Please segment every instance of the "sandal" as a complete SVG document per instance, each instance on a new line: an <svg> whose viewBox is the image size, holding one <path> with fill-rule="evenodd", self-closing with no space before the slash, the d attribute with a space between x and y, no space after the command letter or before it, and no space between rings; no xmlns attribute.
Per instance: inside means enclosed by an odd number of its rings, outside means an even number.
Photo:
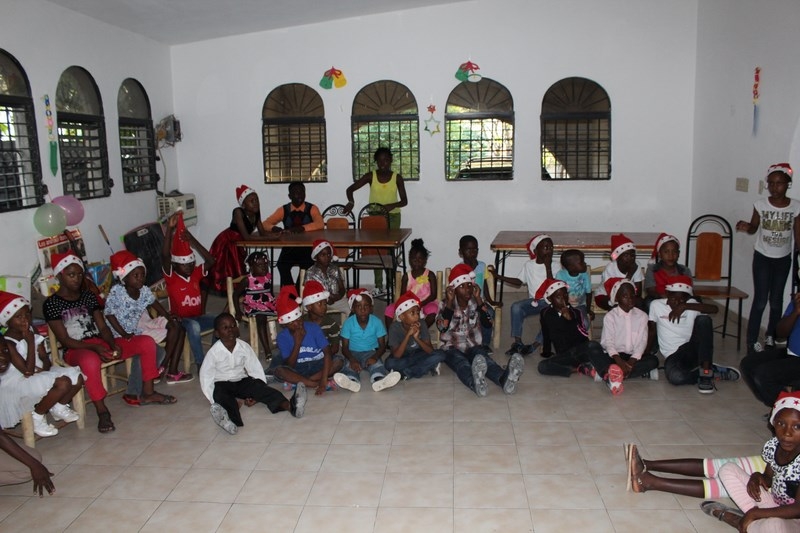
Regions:
<svg viewBox="0 0 800 533"><path fill-rule="evenodd" d="M705 501L700 504L701 511L708 515L718 519L720 521L725 521L725 517L726 513L737 517L740 519L744 517L744 514L739 510L715 501ZM718 514L714 513L718 510Z"/></svg>
<svg viewBox="0 0 800 533"><path fill-rule="evenodd" d="M628 491L632 491L635 493L640 493L647 492L640 477L646 472L646 466L644 466L635 444L629 444L627 447L627 483L626 487ZM641 470L637 470L640 464L642 465Z"/></svg>
<svg viewBox="0 0 800 533"><path fill-rule="evenodd" d="M127 405L134 407L139 407L140 405L140 400L138 396L134 395L123 394L122 399Z"/></svg>
<svg viewBox="0 0 800 533"><path fill-rule="evenodd" d="M147 401L143 398L140 399L140 405L144 406L147 405L166 405L173 404L177 403L177 399L171 395L154 392L153 396L159 396L162 398L159 400L147 400Z"/></svg>
<svg viewBox="0 0 800 533"><path fill-rule="evenodd" d="M113 421L112 423L110 412L106 411L98 414L98 431L102 433L108 433L116 430Z"/></svg>

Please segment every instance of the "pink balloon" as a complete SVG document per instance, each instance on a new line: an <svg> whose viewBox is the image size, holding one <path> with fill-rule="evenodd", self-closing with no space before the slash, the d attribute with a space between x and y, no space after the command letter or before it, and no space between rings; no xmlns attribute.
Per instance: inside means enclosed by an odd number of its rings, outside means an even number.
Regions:
<svg viewBox="0 0 800 533"><path fill-rule="evenodd" d="M52 203L57 205L63 209L66 215L67 226L74 226L80 223L84 217L84 209L81 202L73 196L60 196L53 199Z"/></svg>

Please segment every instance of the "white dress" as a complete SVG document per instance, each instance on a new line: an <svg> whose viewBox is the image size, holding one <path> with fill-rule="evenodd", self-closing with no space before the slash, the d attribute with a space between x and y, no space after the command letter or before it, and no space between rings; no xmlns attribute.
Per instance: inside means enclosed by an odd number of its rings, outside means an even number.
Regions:
<svg viewBox="0 0 800 533"><path fill-rule="evenodd" d="M11 428L19 423L24 413L33 411L34 407L49 391L52 387L56 378L63 376L68 377L73 385L77 383L81 372L79 367L61 367L53 365L49 371L38 372L31 376L26 378L13 364L9 364L7 371L0 375L0 427ZM15 342L17 351L23 359L27 359L27 342L6 336L6 339ZM41 335L35 334L34 339L36 350L46 340Z"/></svg>

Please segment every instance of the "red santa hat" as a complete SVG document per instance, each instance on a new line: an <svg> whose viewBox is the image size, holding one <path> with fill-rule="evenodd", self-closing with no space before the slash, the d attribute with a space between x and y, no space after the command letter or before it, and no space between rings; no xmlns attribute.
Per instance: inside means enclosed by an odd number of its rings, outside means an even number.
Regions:
<svg viewBox="0 0 800 533"><path fill-rule="evenodd" d="M789 163L779 163L773 165L769 167L767 172L767 176L774 172L781 172L785 174L788 178L791 183L793 175L793 171Z"/></svg>
<svg viewBox="0 0 800 533"><path fill-rule="evenodd" d="M73 264L78 264L83 270L84 268L83 262L72 250L64 253L53 253L51 256L51 263L54 276L56 276L66 268Z"/></svg>
<svg viewBox="0 0 800 533"><path fill-rule="evenodd" d="M635 250L635 246L632 241L632 240L623 234L617 234L611 236L611 259L615 260L623 253L630 250Z"/></svg>
<svg viewBox="0 0 800 533"><path fill-rule="evenodd" d="M330 242L326 240L322 239L318 239L313 242L312 246L311 257L313 259L326 248L330 248L332 256L332 261L336 261L339 259L334 255L334 249Z"/></svg>
<svg viewBox="0 0 800 533"><path fill-rule="evenodd" d="M654 263L658 257L658 253L663 245L670 241L675 242L679 245L679 239L673 235L668 234L662 232L657 239L655 243L651 257L651 259Z"/></svg>
<svg viewBox="0 0 800 533"><path fill-rule="evenodd" d="M178 213L178 220L175 229L171 249L171 261L180 264L189 264L195 262L195 256L188 239L185 235L186 227L183 218L183 213Z"/></svg>
<svg viewBox="0 0 800 533"><path fill-rule="evenodd" d="M244 184L236 188L236 196L238 203L241 208L246 198L251 194L255 193L255 190Z"/></svg>
<svg viewBox="0 0 800 533"><path fill-rule="evenodd" d="M303 287L303 295L302 302L303 306L308 306L312 304L326 299L331 295L320 282L316 280L308 280Z"/></svg>
<svg viewBox="0 0 800 533"><path fill-rule="evenodd" d="M688 294L693 296L693 282L691 276L680 275L668 277L665 287L665 291L689 293Z"/></svg>
<svg viewBox="0 0 800 533"><path fill-rule="evenodd" d="M448 280L448 285L454 289L467 282L474 282L476 278L476 275L473 269L464 263L460 263L451 269Z"/></svg>
<svg viewBox="0 0 800 533"><path fill-rule="evenodd" d="M604 287L608 296L608 301L609 305L613 306L617 304L616 300L616 296L621 287L625 284L628 284L635 289L635 285L628 279L622 277L608 278L604 283Z"/></svg>
<svg viewBox="0 0 800 533"><path fill-rule="evenodd" d="M544 299L548 304L551 303L549 297L558 290L562 288L568 288L568 285L563 281L552 278L548 278L541 284L536 292L535 299L538 300Z"/></svg>
<svg viewBox="0 0 800 533"><path fill-rule="evenodd" d="M800 391L794 391L792 392L781 392L776 401L771 412L769 421L771 425L773 425L775 417L780 410L785 409L792 409L800 411Z"/></svg>
<svg viewBox="0 0 800 533"><path fill-rule="evenodd" d="M9 321L14 315L17 312L24 307L30 305L26 299L18 295L0 290L0 326L6 327Z"/></svg>
<svg viewBox="0 0 800 533"><path fill-rule="evenodd" d="M552 240L550 236L546 234L538 234L531 238L527 244L527 248L529 255L531 259L536 259L536 254L535 252L536 248L541 241L546 239L550 239Z"/></svg>
<svg viewBox="0 0 800 533"><path fill-rule="evenodd" d="M114 274L118 279L122 280L136 268L141 266L146 272L146 267L142 260L127 250L122 250L111 255L110 260L111 267Z"/></svg>
<svg viewBox="0 0 800 533"><path fill-rule="evenodd" d="M282 286L277 299L276 304L279 324L284 325L294 321L302 317L302 312L299 305L302 300L298 296L296 289L293 285Z"/></svg>
<svg viewBox="0 0 800 533"><path fill-rule="evenodd" d="M395 312L395 318L397 319L403 313L415 307L421 307L421 301L412 291L408 291L401 296L396 303Z"/></svg>
<svg viewBox="0 0 800 533"><path fill-rule="evenodd" d="M361 288L355 288L347 291L346 295L350 309L352 310L353 306L356 301L361 301L363 297L368 297L372 303L373 297L367 289Z"/></svg>

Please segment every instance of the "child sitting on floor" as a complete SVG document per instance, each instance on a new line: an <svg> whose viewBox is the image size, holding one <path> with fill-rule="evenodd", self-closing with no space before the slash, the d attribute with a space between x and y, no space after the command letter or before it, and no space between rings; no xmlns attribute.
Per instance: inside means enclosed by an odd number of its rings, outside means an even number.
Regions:
<svg viewBox="0 0 800 533"><path fill-rule="evenodd" d="M593 364L597 372L602 376L607 372L611 363L615 364L622 370L624 378L645 376L658 380L658 357L646 350L648 339L648 317L646 313L635 306L635 290L631 281L625 278L611 278L604 283L609 305L613 307L604 317L601 338L601 344L607 355L606 360L601 363L597 360Z"/></svg>
<svg viewBox="0 0 800 533"><path fill-rule="evenodd" d="M327 298L327 304L344 313L349 313L347 302L344 298L345 292L344 274L338 266L331 262L339 259L334 257L334 250L330 242L320 239L314 241L311 252L311 257L315 262L306 272L305 281L315 280L321 284L329 294Z"/></svg>
<svg viewBox="0 0 800 533"><path fill-rule="evenodd" d="M537 335L532 345L527 345L522 342L522 331L524 318L540 314L547 304L536 298L537 291L545 280L553 277L560 269L560 265L553 261L553 241L547 234L541 234L533 237L527 244L527 249L531 259L525 262L517 278L508 277L495 273L497 279L516 287L521 286L523 282L527 285L529 298L514 302L511 307L511 334L514 340L506 355L517 353L527 355L536 351L541 344L541 330Z"/></svg>
<svg viewBox="0 0 800 533"><path fill-rule="evenodd" d="M387 331L381 320L372 313L373 309L372 295L365 289L351 289L348 293L348 301L353 313L345 322L341 330L342 351L348 363L334 378L337 385L353 392L360 391L360 373L364 368L369 372L373 390L377 392L393 387L401 380L401 373L387 370L382 361L386 348Z"/></svg>
<svg viewBox="0 0 800 533"><path fill-rule="evenodd" d="M303 417L306 400L306 391L304 383L299 383L292 397L289 401L278 391L267 385L265 373L252 347L240 338L238 323L230 313L222 313L216 317L214 324L215 335L219 340L210 348L200 369L200 383L203 393L212 404L210 409L213 420L228 433L235 434L244 425L239 410L238 399L244 400L246 405L251 406L259 402L265 404L271 413L289 411L295 418Z"/></svg>
<svg viewBox="0 0 800 533"><path fill-rule="evenodd" d="M416 295L420 301L421 314L425 317L426 327L433 325L438 308L437 293L437 281L436 274L427 268L427 263L430 252L425 247L422 239L413 239L411 245L409 256L410 272L403 274L400 285L400 295L409 291ZM396 303L390 303L385 310L385 324L388 329L396 317Z"/></svg>
<svg viewBox="0 0 800 533"><path fill-rule="evenodd" d="M434 350L430 340L430 336L427 326L423 327L420 318L420 311L422 304L417 295L409 291L400 297L395 307L396 320L390 325L388 335L388 342L390 349L390 354L386 361L386 368L400 373L404 379L419 378L429 373L439 375L439 364L445 359L445 353L441 350Z"/></svg>
<svg viewBox="0 0 800 533"><path fill-rule="evenodd" d="M279 379L290 384L303 384L307 387L314 388L317 396L323 395L328 385L329 376L342 369L342 360L333 360L330 346L320 327L316 323L304 321L299 304L300 300L293 285L282 286L277 301L278 322L285 328L278 334L277 341L280 356L272 358L269 372Z"/></svg>
<svg viewBox="0 0 800 533"><path fill-rule="evenodd" d="M259 251L253 251L246 259L249 269L249 274L243 278L234 290L233 299L236 322L241 320L242 316L255 316L258 338L265 351L268 359L272 352L270 345L268 331L268 318L276 316L275 298L272 293L272 276L269 270L269 259L265 252ZM243 303L238 302L244 294Z"/></svg>
<svg viewBox="0 0 800 533"><path fill-rule="evenodd" d="M568 249L561 254L560 261L562 268L555 274L555 278L564 282L568 285L569 304L579 310L586 320L585 327L588 330L590 326L590 321L594 319L594 314L591 310L592 294L592 290L591 281L585 261L585 257L582 251L575 249Z"/></svg>
<svg viewBox="0 0 800 533"><path fill-rule="evenodd" d="M179 317L186 334L193 356L198 367L202 364L204 354L200 332L213 328L214 315L204 314L204 300L201 288L201 281L208 273L208 269L213 267L215 260L185 227L182 213L178 212L169 218L162 251L162 265L165 283L170 303L170 312ZM194 253L191 248L196 249L205 261L203 265L196 266Z"/></svg>
<svg viewBox="0 0 800 533"><path fill-rule="evenodd" d="M544 280L536 296L550 304L540 315L543 335L543 355L547 356L550 352L551 344L555 346L556 355L542 360L537 367L540 374L568 377L575 373L580 373L594 377L596 375L603 380L614 395L621 394L623 375L621 369L615 364L607 365L607 371L603 373L595 373L593 364L597 363L599 367L607 357L598 342L588 340L588 333L584 326L584 320L580 311L569 304L566 282L554 279Z"/></svg>
<svg viewBox="0 0 800 533"><path fill-rule="evenodd" d="M0 349L9 360L8 369L0 377L0 427L11 428L18 424L25 413L32 412L34 434L43 437L57 435L58 430L47 421L48 411L55 420L74 423L80 416L68 405L84 384L80 369L73 367L54 367L45 351L44 338L33 330L30 303L16 294L0 291L0 326L8 328L4 336L0 333Z"/></svg>
<svg viewBox="0 0 800 533"><path fill-rule="evenodd" d="M647 267L644 279L645 300L647 308L652 300L666 297L666 282L669 277L680 275L692 277L691 270L678 262L680 255L680 245L677 237L661 232L654 246L651 262Z"/></svg>
<svg viewBox="0 0 800 533"><path fill-rule="evenodd" d="M339 353L340 347L340 335L341 329L337 317L327 312L329 293L319 281L311 280L305 283L303 289L303 297L302 302L307 314L307 320L318 325L329 342L333 359L342 358Z"/></svg>
<svg viewBox="0 0 800 533"><path fill-rule="evenodd" d="M650 353L655 341L656 334L659 350L665 358L664 370L668 381L674 385L697 384L699 393L710 394L715 392L714 379L737 381L741 375L738 370L713 363L713 328L711 319L707 314L717 312L716 305L700 303L693 298L692 279L687 276L675 276L668 279L666 287L667 298L652 301L649 312L648 337L648 346L645 351Z"/></svg>
<svg viewBox="0 0 800 533"><path fill-rule="evenodd" d="M459 255L462 259L464 264L468 265L473 271L475 275L475 284L481 289L481 298L488 304L486 310L492 325L482 328L482 335L483 345L491 354L491 351L489 347L492 341L494 330L495 308L502 308L502 302L494 301L490 297L486 279L487 272L494 272L494 266L487 266L485 262L478 260L478 254L479 248L477 238L471 235L463 235L459 241Z"/></svg>
<svg viewBox="0 0 800 533"><path fill-rule="evenodd" d="M640 268L636 260L636 249L634 244L625 234L617 234L611 236L611 257L612 261L607 264L601 276L601 282L594 300L597 306L605 310L610 310L610 307L604 285L609 278L628 278L635 286L637 297L637 305L643 305L641 301L643 276Z"/></svg>
<svg viewBox="0 0 800 533"><path fill-rule="evenodd" d="M480 289L474 283L474 271L467 265L462 263L452 268L449 276L444 298L440 303L436 321L440 334L441 349L446 353L445 363L456 373L459 380L479 397L485 397L488 393L487 378L503 388L504 393L508 395L514 394L518 381L524 370L524 361L521 355L517 353L512 354L505 370L492 359L482 341L482 329L489 325L490 320L486 311L487 306L480 297Z"/></svg>

